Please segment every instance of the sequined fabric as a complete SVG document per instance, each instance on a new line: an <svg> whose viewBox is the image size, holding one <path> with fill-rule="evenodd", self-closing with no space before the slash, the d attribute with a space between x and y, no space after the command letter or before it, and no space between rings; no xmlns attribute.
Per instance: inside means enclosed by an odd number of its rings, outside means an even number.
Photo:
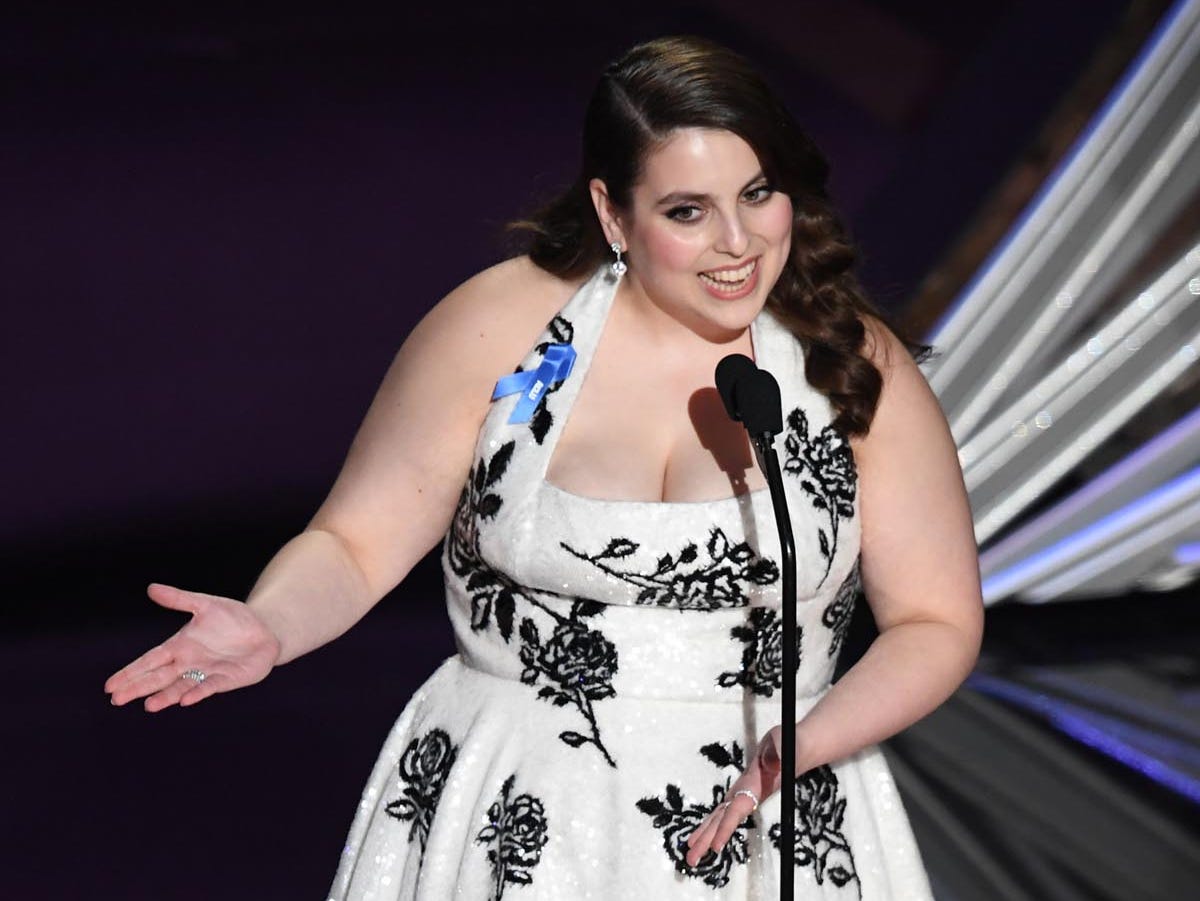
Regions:
<svg viewBox="0 0 1200 901"><path fill-rule="evenodd" d="M443 554L448 609L459 649L416 693L389 734L360 801L329 897L354 901L472 899L766 899L778 897L779 797L770 798L723 849L690 868L682 858L681 842L736 776L763 733L779 722L779 692L783 683L778 540L766 491L701 504L616 502L577 497L546 482L546 468L586 373L614 296L617 281L605 266L575 294L522 364L535 369L549 344L570 341L578 354L571 376L547 393L528 423L508 424L515 396L493 402ZM751 326L755 356L781 383L787 429L778 441L796 542L799 634L798 713L809 710L829 685L855 593L860 532L853 457L830 424L830 404L806 383L801 347L766 312ZM896 787L877 748L805 774L797 783L796 897L808 899L927 899L930 891Z"/></svg>

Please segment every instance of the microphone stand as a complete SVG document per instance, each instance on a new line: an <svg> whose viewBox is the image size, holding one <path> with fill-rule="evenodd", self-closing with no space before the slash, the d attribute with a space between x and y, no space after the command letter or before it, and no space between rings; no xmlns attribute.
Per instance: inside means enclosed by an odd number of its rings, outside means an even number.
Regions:
<svg viewBox="0 0 1200 901"><path fill-rule="evenodd" d="M794 541L780 466L771 432L751 436L759 464L767 479L781 545L783 669L781 711L782 748L780 754L781 776L781 834L780 838L781 874L780 901L794 901L795 838L796 694L795 680L798 667L796 607L796 574Z"/></svg>
<svg viewBox="0 0 1200 901"><path fill-rule="evenodd" d="M780 539L782 579L782 621L783 661L780 764L781 772L780 901L794 901L795 840L796 699L795 682L798 667L796 605L796 569L794 540L779 461L774 446L774 437L783 430L779 384L770 373L760 369L746 355L732 354L722 359L716 368L715 377L716 386L730 419L744 423L755 451L757 461L767 480Z"/></svg>

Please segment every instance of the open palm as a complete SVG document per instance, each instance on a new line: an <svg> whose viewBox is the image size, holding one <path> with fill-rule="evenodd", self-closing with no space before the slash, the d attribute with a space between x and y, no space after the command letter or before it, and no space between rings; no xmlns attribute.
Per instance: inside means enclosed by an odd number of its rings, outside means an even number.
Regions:
<svg viewBox="0 0 1200 901"><path fill-rule="evenodd" d="M174 704L189 706L219 692L229 691L261 681L272 669L280 654L280 644L276 636L247 605L234 599L198 593L160 584L151 584L147 590L148 597L162 606L192 614L192 618L177 633L110 676L104 685L114 705L121 705L138 698L146 698L144 705L147 711L156 712ZM205 677L199 682L183 678L184 672L199 670Z"/></svg>

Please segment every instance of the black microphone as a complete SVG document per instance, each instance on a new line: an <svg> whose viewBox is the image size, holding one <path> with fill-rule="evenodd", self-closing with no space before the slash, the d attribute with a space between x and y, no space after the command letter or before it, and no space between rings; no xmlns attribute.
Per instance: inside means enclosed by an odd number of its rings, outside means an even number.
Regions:
<svg viewBox="0 0 1200 901"><path fill-rule="evenodd" d="M740 354L730 354L720 360L715 368L715 384L728 414L733 421L738 422L742 421L738 402L734 394L734 386L751 373L758 371L756 364L747 356Z"/></svg>
<svg viewBox="0 0 1200 901"><path fill-rule="evenodd" d="M770 373L757 367L748 357L740 354L732 354L723 358L718 364L715 371L715 383L730 418L744 424L753 439L780 434L782 430L781 396L777 381Z"/></svg>
<svg viewBox="0 0 1200 901"><path fill-rule="evenodd" d="M730 418L745 425L769 487L781 548L783 660L784 675L781 696L782 731L781 774L780 899L790 901L794 898L795 808L795 723L796 719L795 674L798 669L796 607L796 573L795 548L780 465L774 446L774 436L782 432L782 409L779 385L773 376L744 355L732 354L723 358L715 369L715 383Z"/></svg>

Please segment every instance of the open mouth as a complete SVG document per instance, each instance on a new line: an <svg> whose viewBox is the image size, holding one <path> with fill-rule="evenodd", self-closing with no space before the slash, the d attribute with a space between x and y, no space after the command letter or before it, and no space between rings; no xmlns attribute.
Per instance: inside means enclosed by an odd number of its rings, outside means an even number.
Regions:
<svg viewBox="0 0 1200 901"><path fill-rule="evenodd" d="M757 257L738 267L708 271L699 273L701 280L710 291L722 295L735 295L744 291L753 284L758 270L759 259Z"/></svg>

